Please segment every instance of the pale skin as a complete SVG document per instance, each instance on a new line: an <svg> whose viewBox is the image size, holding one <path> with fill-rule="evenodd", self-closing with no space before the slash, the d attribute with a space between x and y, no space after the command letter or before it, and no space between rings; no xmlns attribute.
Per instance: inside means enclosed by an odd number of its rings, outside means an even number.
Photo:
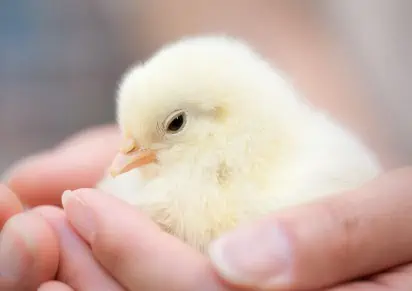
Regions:
<svg viewBox="0 0 412 291"><path fill-rule="evenodd" d="M11 238L24 243L17 243L14 249L24 259L13 279L0 278L0 290L33 290L42 282L41 291L68 290L127 290L242 290L232 285L237 283L236 277L226 278L215 264L175 238L164 233L152 222L132 207L110 196L88 189L77 190L66 202L64 210L58 207L40 206L23 213L21 204L14 194L3 186L0 190L1 208L2 241ZM293 275L287 284L293 291L308 288L327 291L403 290L412 284L412 231L409 226L412 219L412 168L402 168L388 173L360 189L266 217L229 235L230 249L241 248L241 242L251 240L246 236L278 225L286 234L291 247L291 267ZM25 203L34 206L41 204L60 204L61 194L65 189L88 188L93 185L111 159L120 139L116 129L107 127L93 130L71 139L60 147L20 164L11 175L9 185ZM83 165L90 165L82 171L89 173L89 178L66 174L77 172L78 163L70 157L79 152L87 152ZM17 256L0 257L1 264L12 265L12 259ZM274 267L268 266L267 274L273 275L285 271ZM98 137L113 141L104 148L98 147L102 142ZM248 266L244 273L253 275L253 267ZM87 224L78 220L86 214ZM49 167L54 167L56 171L43 171ZM25 286L20 285L20 278L24 278ZM265 240L265 236L259 236L259 241ZM56 161L62 162L56 167ZM263 282L256 282L256 287Z"/></svg>

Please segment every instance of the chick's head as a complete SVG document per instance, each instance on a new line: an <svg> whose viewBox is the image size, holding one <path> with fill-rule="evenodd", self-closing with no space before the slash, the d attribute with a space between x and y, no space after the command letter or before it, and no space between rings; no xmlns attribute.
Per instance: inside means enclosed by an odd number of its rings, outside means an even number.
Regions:
<svg viewBox="0 0 412 291"><path fill-rule="evenodd" d="M120 85L118 96L117 111L118 123L123 133L124 143L120 154L113 165L113 174L117 175L138 167L154 164L163 167L176 165L184 160L196 163L199 156L215 155L226 151L225 159L231 159L232 164L244 165L243 157L248 155L247 151L253 150L253 144L258 145L276 137L283 128L290 128L294 115L303 113L299 110L300 103L295 100L291 87L264 61L244 44L233 39L222 37L203 37L183 40L162 49L145 63L138 65L127 72Z"/></svg>

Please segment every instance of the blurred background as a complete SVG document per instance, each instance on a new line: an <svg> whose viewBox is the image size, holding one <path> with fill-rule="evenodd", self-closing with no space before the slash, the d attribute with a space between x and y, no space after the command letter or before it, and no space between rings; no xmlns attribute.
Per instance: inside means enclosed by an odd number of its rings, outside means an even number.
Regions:
<svg viewBox="0 0 412 291"><path fill-rule="evenodd" d="M205 33L226 33L246 40L269 60L286 72L299 90L314 104L326 110L355 131L380 155L387 165L394 166L412 162L412 27L412 0L283 1L223 1L79 0L1 0L0 5L0 173L18 159L53 146L69 135L89 126L114 122L114 97L117 83L123 72L135 62L146 58L163 44L181 37Z"/></svg>

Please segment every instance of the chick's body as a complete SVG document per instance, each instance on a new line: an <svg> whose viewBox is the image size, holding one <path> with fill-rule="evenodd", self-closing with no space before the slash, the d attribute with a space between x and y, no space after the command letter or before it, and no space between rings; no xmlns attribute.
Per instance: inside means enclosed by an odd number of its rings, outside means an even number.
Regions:
<svg viewBox="0 0 412 291"><path fill-rule="evenodd" d="M203 252L210 241L238 224L288 206L359 186L379 173L380 167L374 156L356 138L325 115L304 102L278 72L245 45L233 39L221 37L203 37L184 40L164 48L145 63L134 68L127 73L120 86L118 100L118 122L124 136L133 139L142 147L156 151L156 160L129 171L115 178L107 177L100 182L98 187L136 206L148 215L167 231ZM173 125L170 120L178 122Z"/></svg>

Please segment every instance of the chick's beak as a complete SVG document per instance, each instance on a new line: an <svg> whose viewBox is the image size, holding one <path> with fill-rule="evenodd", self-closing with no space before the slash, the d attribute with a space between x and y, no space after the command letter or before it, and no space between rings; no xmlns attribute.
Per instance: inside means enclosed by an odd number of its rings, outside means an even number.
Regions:
<svg viewBox="0 0 412 291"><path fill-rule="evenodd" d="M114 177L127 172L131 170L153 162L156 160L156 152L152 150L141 147L132 139L125 139L123 142L118 154L116 155L110 168L110 174Z"/></svg>

